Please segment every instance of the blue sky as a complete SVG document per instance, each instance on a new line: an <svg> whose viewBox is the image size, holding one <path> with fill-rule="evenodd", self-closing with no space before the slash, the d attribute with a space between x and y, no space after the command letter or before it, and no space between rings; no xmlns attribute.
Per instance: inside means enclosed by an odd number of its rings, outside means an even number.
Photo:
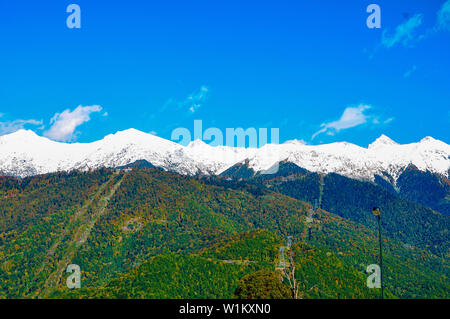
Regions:
<svg viewBox="0 0 450 319"><path fill-rule="evenodd" d="M449 143L450 95L450 0L409 1L209 1L112 1L73 0L69 1L0 1L0 135L25 127L55 140L90 142L120 130L134 128L170 139L172 130L183 126L193 131L193 120L203 120L203 128L279 128L281 142L295 138L315 145L343 140L365 146L383 133L401 143L410 143L429 135ZM72 2L81 7L81 29L68 29L66 8ZM381 28L368 29L366 6L375 2L381 9Z"/></svg>

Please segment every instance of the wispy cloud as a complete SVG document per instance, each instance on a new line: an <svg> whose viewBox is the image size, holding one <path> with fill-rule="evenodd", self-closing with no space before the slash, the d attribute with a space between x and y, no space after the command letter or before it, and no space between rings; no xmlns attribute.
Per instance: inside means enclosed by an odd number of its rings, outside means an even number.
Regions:
<svg viewBox="0 0 450 319"><path fill-rule="evenodd" d="M445 30L450 30L450 0L449 0L444 3L440 9L437 14L437 20L436 29Z"/></svg>
<svg viewBox="0 0 450 319"><path fill-rule="evenodd" d="M19 120L9 121L0 121L0 135L3 135L13 133L17 131L18 130L23 129L28 125L34 125L34 126L43 124L43 122L41 119L40 121L32 119L28 120L24 120L20 119ZM0 113L0 118L4 116Z"/></svg>
<svg viewBox="0 0 450 319"><path fill-rule="evenodd" d="M209 96L209 88L206 86L201 86L200 89L190 94L183 100L178 100L171 98L166 102L159 112L159 113L163 113L165 111L170 109L185 110L189 113L195 113L205 102Z"/></svg>
<svg viewBox="0 0 450 319"><path fill-rule="evenodd" d="M343 130L351 128L365 124L370 122L374 124L380 124L380 119L373 115L366 114L368 109L372 109L370 105L362 104L356 107L347 107L341 116L338 120L327 123L321 123L321 129L312 135L312 140L318 135L324 133L329 135L333 135ZM388 123L394 119L390 117L390 119L383 121L384 124Z"/></svg>
<svg viewBox="0 0 450 319"><path fill-rule="evenodd" d="M392 122L395 118L393 117L391 117L383 121L383 124L387 124Z"/></svg>
<svg viewBox="0 0 450 319"><path fill-rule="evenodd" d="M416 65L413 65L411 69L410 69L404 73L403 77L406 78L410 77L417 69Z"/></svg>
<svg viewBox="0 0 450 319"><path fill-rule="evenodd" d="M382 34L382 45L387 48L391 48L397 44L401 44L405 46L411 45L413 42L418 40L418 36L416 31L418 27L422 25L423 21L423 14L416 14L405 22L397 26L395 31L392 35L388 35L388 30L386 29Z"/></svg>
<svg viewBox="0 0 450 319"><path fill-rule="evenodd" d="M44 135L54 140L67 142L68 141L73 141L76 137L76 128L82 124L90 120L90 114L96 112L100 112L102 109L102 107L98 105L90 106L81 106L81 105L72 111L69 109L67 109L61 113L56 113L53 117L50 122L52 125L49 130L45 131Z"/></svg>
<svg viewBox="0 0 450 319"><path fill-rule="evenodd" d="M421 34L418 34L417 30L423 23L423 14L417 14L398 26L393 34L389 35L387 28L382 34L382 38L381 45L387 48L390 48L398 44L405 46L410 46L418 42L428 38L442 31L450 31L450 0L446 0L437 13L437 18L434 26L427 29Z"/></svg>
<svg viewBox="0 0 450 319"><path fill-rule="evenodd" d="M183 104L188 108L191 113L194 113L197 109L201 107L202 105L206 100L208 96L209 89L205 86L202 86L199 91L193 93L189 95Z"/></svg>

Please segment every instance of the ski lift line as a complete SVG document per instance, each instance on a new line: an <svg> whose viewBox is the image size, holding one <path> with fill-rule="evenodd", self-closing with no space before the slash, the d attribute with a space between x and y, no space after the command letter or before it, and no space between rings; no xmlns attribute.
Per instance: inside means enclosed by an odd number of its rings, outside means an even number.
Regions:
<svg viewBox="0 0 450 319"><path fill-rule="evenodd" d="M276 267L277 270L282 270L286 268L286 263L284 254L285 250L289 250L290 249L292 245L292 241L293 237L291 236L287 236L287 246L280 246L279 253L279 262L277 266Z"/></svg>
<svg viewBox="0 0 450 319"><path fill-rule="evenodd" d="M293 237L291 236L287 236L287 247L289 250L292 245L292 239Z"/></svg>
<svg viewBox="0 0 450 319"><path fill-rule="evenodd" d="M313 217L314 209L313 211L312 207L310 210L309 208L309 214L308 216L311 220Z"/></svg>
<svg viewBox="0 0 450 319"><path fill-rule="evenodd" d="M319 200L318 207L316 207L316 210L322 207L322 202L324 190L324 184L325 186L324 180L324 176L322 175L320 175L319 186Z"/></svg>
<svg viewBox="0 0 450 319"><path fill-rule="evenodd" d="M284 255L284 251L286 247L282 246L280 248L280 260L278 265L278 269L282 269L286 268L285 258Z"/></svg>

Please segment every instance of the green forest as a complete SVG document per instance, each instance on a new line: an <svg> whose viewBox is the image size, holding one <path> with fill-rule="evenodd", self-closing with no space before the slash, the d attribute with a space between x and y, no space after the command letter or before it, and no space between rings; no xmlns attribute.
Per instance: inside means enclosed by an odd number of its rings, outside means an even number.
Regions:
<svg viewBox="0 0 450 319"><path fill-rule="evenodd" d="M293 244L285 252L292 257L300 298L346 299L351 298L379 298L379 290L366 287L366 266L378 262L378 241L374 218L369 210L352 208L371 205L373 199L362 197L359 183L345 186L355 188L355 192L339 192L347 181L331 175L325 178L325 186L321 188L320 177L297 172L296 180L231 181L224 178L182 176L156 168L140 167L131 171L104 169L87 172L56 173L22 179L7 177L0 178L0 298L291 298L289 285L278 266L280 262L280 247L285 247L289 235ZM448 217L404 199L392 197L383 208L383 248L386 298L450 298L448 252ZM66 285L68 264L78 264L81 269L81 289L69 289ZM326 194L320 209L315 210L312 221L306 218L319 192ZM373 194L378 194L370 186L364 185Z"/></svg>

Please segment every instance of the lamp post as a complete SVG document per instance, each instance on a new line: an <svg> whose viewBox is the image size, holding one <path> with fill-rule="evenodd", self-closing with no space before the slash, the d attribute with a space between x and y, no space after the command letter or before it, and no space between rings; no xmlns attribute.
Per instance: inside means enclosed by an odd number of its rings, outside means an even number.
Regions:
<svg viewBox="0 0 450 319"><path fill-rule="evenodd" d="M380 265L381 293L381 299L384 299L384 294L383 275L382 255L382 244L381 225L381 212L379 207L375 207L372 209L372 213L376 216L378 223L378 227L379 247L379 259Z"/></svg>

